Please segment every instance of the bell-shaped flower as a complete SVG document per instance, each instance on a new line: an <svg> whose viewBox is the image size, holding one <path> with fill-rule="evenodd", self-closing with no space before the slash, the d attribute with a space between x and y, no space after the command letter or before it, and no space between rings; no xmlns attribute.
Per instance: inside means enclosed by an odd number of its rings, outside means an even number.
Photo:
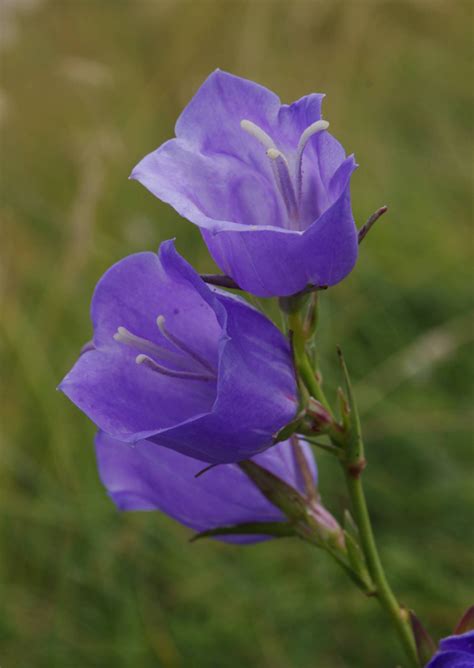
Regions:
<svg viewBox="0 0 474 668"><path fill-rule="evenodd" d="M230 531L215 537L222 540L239 543L257 542L276 536L289 534L285 515L267 499L237 464L218 465L199 475L203 469L203 463L166 448L162 448L149 441L141 441L132 447L109 436L100 431L96 438L96 450L100 476L110 496L120 510L159 510L198 532L220 529ZM286 440L254 457L252 461L269 471L301 494L305 493L309 476L312 487L316 482L316 466L310 447L302 442L298 444L299 452ZM306 470L306 477L301 470L301 457ZM238 533L247 530L252 533Z"/></svg>
<svg viewBox="0 0 474 668"><path fill-rule="evenodd" d="M294 418L299 404L290 349L286 338L267 318L240 298L207 286L195 271L176 251L172 241L162 243L158 254L147 252L132 255L120 261L107 271L96 287L92 302L91 313L94 329L93 340L61 383L60 389L106 433L128 443L148 439L207 462L234 462L248 458L270 446L276 433Z"/></svg>
<svg viewBox="0 0 474 668"><path fill-rule="evenodd" d="M311 94L290 105L283 105L273 92L253 82L217 70L208 77L179 117L175 127L176 136L145 157L132 171L131 178L138 180L160 199L170 204L183 216L200 227L211 254L219 267L243 289L262 297L291 295L311 285L332 285L343 279L353 268L358 254L357 232L351 211L350 178L356 166L353 156L347 157L340 143L327 132L328 123L321 118L322 94Z"/></svg>

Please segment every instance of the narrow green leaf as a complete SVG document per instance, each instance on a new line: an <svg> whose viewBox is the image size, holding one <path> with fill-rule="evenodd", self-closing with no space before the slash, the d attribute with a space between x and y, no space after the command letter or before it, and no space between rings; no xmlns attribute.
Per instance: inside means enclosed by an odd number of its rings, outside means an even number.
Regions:
<svg viewBox="0 0 474 668"><path fill-rule="evenodd" d="M341 349L337 346L337 351L344 379L347 398L350 410L349 418L349 437L347 445L348 468L354 467L354 472L356 472L356 468L360 467L359 475L363 469L364 461L363 441L362 443L360 420L349 374L345 360Z"/></svg>

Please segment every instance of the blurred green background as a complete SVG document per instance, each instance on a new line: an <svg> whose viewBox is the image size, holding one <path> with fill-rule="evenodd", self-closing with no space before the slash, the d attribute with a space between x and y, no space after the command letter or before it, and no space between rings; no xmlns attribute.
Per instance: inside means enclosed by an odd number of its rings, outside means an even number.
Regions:
<svg viewBox="0 0 474 668"><path fill-rule="evenodd" d="M95 282L109 265L130 252L156 248L160 241L176 235L178 249L202 271L214 270L196 228L127 177L135 162L172 135L177 115L209 72L219 67L256 80L277 91L286 103L314 90L327 93L324 110L334 133L361 164L353 179L353 210L360 225L376 207L388 203L390 211L364 242L358 267L349 278L322 297L323 368L331 394L337 382L334 345L342 344L356 382L368 448L367 492L384 560L400 599L413 607L437 637L448 632L472 599L473 535L472 415L468 412L472 394L472 272L471 201L472 95L472 2L441 1L397 2L344 1L300 2L69 0L1 0L1 260L0 277L2 365L0 491L0 662L3 667L185 667L342 668L393 667L402 661L395 641L375 602L364 598L322 553L288 539L241 550L212 542L188 545L189 532L159 514L118 514L98 481L92 443L94 428L55 388L91 332L87 309ZM338 470L329 456L320 455L321 489L327 505L338 515L347 502Z"/></svg>

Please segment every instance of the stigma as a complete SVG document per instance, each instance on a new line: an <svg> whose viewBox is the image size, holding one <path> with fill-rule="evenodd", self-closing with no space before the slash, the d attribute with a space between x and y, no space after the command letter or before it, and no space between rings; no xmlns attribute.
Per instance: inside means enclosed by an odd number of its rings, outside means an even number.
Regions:
<svg viewBox="0 0 474 668"><path fill-rule="evenodd" d="M270 135L255 123L247 119L243 119L240 123L241 128L250 135L259 141L266 150L266 154L271 163L274 179L278 190L283 200L288 216L289 229L300 230L299 209L302 196L303 166L303 153L311 137L329 128L329 123L324 120L318 120L309 125L302 133L295 148L290 157L292 168L288 156L277 147L276 143Z"/></svg>

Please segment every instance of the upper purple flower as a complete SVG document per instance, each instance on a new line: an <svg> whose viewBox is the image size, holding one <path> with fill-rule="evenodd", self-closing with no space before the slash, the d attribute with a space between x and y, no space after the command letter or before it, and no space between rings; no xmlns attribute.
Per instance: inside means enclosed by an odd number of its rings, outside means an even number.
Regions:
<svg viewBox="0 0 474 668"><path fill-rule="evenodd" d="M283 105L273 92L253 82L217 70L209 76L178 119L175 130L176 138L168 141L141 161L130 175L200 228L215 262L243 289L262 297L291 295L310 285L332 285L343 279L353 268L358 253L357 232L351 210L349 186L351 175L356 166L353 156L347 157L343 148L327 131L328 122L321 120L322 94L311 94L290 105Z"/></svg>
<svg viewBox="0 0 474 668"><path fill-rule="evenodd" d="M99 281L93 297L91 311L95 337L60 385L60 389L104 431L122 441L135 442L146 438L207 462L234 462L248 458L272 444L275 433L294 418L297 408L297 391L289 345L284 336L268 319L240 298L208 287L193 269L176 251L171 240L161 244L159 255L149 252L132 255L115 264Z"/></svg>
<svg viewBox="0 0 474 668"><path fill-rule="evenodd" d="M439 650L426 666L426 668L474 668L474 630L463 634L450 636L440 641Z"/></svg>
<svg viewBox="0 0 474 668"><path fill-rule="evenodd" d="M280 510L269 502L237 465L230 464L214 467L199 477L195 477L203 468L203 463L147 441L142 441L131 447L99 431L96 439L96 447L100 476L115 504L122 510L159 510L198 532L237 524L263 522L283 522L287 519ZM284 441L252 459L304 495L307 482L300 468L300 462L291 444ZM310 447L302 442L298 445L314 482L316 481L316 466ZM271 537L258 534L220 537L221 540L240 543L256 542Z"/></svg>

